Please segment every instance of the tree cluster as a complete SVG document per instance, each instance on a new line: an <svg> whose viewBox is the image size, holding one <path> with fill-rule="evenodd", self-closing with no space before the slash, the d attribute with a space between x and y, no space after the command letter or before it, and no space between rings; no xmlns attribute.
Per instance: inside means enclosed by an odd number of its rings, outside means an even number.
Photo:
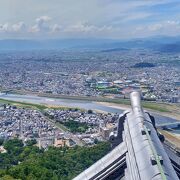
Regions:
<svg viewBox="0 0 180 180"><path fill-rule="evenodd" d="M73 148L64 147L60 148L51 147L50 146L48 150L40 149L34 145L35 141L29 142L24 145L22 141L17 139L6 141L3 144L7 151L7 153L0 154L0 179L5 180L17 179L26 180L69 180L73 178L81 172L87 168L103 156L111 149L109 143L99 143L95 146L91 147L79 147L77 146Z"/></svg>

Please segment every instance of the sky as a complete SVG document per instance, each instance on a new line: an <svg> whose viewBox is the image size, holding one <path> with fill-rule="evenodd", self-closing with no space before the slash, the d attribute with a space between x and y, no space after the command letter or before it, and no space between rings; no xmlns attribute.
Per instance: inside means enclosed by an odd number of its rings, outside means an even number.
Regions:
<svg viewBox="0 0 180 180"><path fill-rule="evenodd" d="M0 39L49 39L72 38L92 38L125 39L138 38L163 35L172 36L176 36L180 35L180 0L0 0Z"/></svg>

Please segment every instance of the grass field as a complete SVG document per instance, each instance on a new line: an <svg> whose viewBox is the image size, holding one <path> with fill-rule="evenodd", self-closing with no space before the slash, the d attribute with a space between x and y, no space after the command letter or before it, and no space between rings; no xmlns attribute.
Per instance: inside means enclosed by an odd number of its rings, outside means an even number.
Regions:
<svg viewBox="0 0 180 180"><path fill-rule="evenodd" d="M47 109L47 106L39 104L34 104L22 102L8 100L0 99L0 103L4 104L8 104L13 105L24 108L29 108L41 110Z"/></svg>
<svg viewBox="0 0 180 180"><path fill-rule="evenodd" d="M79 100L87 101L104 102L120 104L125 105L130 105L130 100L126 99L117 99L119 98L114 99L105 97L92 97L76 96L72 96L56 95L45 93L41 94L29 92L16 91L12 91L12 93L25 94L32 94L37 95L41 97L45 97L62 99ZM177 113L179 116L180 112L180 105L165 103L159 103L146 101L142 101L142 105L144 108L159 112L166 113ZM16 102L0 99L0 103L3 102L5 103L16 104L27 107L31 107L42 110L50 107L45 105L44 105L18 102ZM55 108L60 108L60 107L54 107ZM62 108L66 108L65 107L61 107L61 110Z"/></svg>
<svg viewBox="0 0 180 180"><path fill-rule="evenodd" d="M54 106L52 106L40 104L36 104L23 102L15 101L0 99L0 103L3 104L8 104L23 108L37 109L38 110L42 111L46 109L64 109L62 110L68 109L72 109L68 107ZM78 108L73 108L76 109L80 109Z"/></svg>
<svg viewBox="0 0 180 180"><path fill-rule="evenodd" d="M65 107L56 107L45 105L39 104L35 104L23 102L14 101L8 100L0 99L0 103L3 103L15 105L21 107L37 109L42 110L49 108L58 109L65 109ZM145 108L150 109L161 112L171 112L168 107L171 105L165 104L160 104L152 102L142 102L142 106ZM130 101L125 99L112 99L106 98L104 99L100 98L95 100L92 98L90 98L89 100L90 102L90 99L93 101L104 102L114 103L119 104L130 105ZM77 100L88 100L83 98L81 98L81 97Z"/></svg>

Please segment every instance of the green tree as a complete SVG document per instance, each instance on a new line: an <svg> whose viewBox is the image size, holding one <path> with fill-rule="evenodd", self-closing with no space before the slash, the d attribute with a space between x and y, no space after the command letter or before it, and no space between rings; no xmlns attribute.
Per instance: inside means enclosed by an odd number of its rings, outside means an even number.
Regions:
<svg viewBox="0 0 180 180"><path fill-rule="evenodd" d="M37 143L36 139L31 139L33 140L27 140L26 143L27 146L31 146L36 144Z"/></svg>
<svg viewBox="0 0 180 180"><path fill-rule="evenodd" d="M0 146L3 145L4 139L0 139Z"/></svg>
<svg viewBox="0 0 180 180"><path fill-rule="evenodd" d="M90 108L88 111L88 114L92 114L93 112Z"/></svg>
<svg viewBox="0 0 180 180"><path fill-rule="evenodd" d="M30 180L68 180L72 179L81 172L87 168L107 153L110 149L110 143L99 143L92 147L79 147L77 146L73 148L64 147L62 148L49 147L48 151L40 150L35 146L31 144L27 146L23 146L22 142L16 139L5 142L8 149L13 145L15 145L15 148L21 148L21 151L17 153L15 150L10 151L4 154L0 154L0 179L5 178L15 179ZM18 162L17 164L14 164L14 160Z"/></svg>

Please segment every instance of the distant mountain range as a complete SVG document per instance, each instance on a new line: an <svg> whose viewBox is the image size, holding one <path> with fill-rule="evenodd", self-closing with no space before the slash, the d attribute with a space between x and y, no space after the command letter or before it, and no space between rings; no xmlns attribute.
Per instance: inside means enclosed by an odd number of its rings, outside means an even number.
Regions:
<svg viewBox="0 0 180 180"><path fill-rule="evenodd" d="M20 40L10 39L0 40L0 50L47 50L45 49L52 50L73 49L75 50L82 49L99 50L103 52L124 51L137 48L138 49L149 49L161 52L168 53L175 53L180 52L180 36L176 37L165 37L161 36L163 37L154 37L141 39L123 40L100 39L68 39L46 40Z"/></svg>

